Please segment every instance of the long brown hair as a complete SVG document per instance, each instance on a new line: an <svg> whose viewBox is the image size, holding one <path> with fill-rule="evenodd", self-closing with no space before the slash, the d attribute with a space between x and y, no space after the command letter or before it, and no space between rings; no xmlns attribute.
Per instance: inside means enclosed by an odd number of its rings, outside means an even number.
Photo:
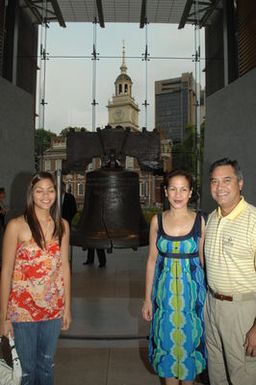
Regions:
<svg viewBox="0 0 256 385"><path fill-rule="evenodd" d="M40 224L36 215L35 210L33 198L33 189L36 183L41 180L45 179L49 179L53 184L55 190L56 192L56 184L53 175L47 172L37 172L32 178L28 186L27 190L26 209L25 207L24 217L29 226L32 236L34 240L41 249L45 248L46 241ZM64 226L57 203L57 198L54 203L50 209L50 215L54 222L54 230L52 236L58 239L59 244L60 246L64 231Z"/></svg>

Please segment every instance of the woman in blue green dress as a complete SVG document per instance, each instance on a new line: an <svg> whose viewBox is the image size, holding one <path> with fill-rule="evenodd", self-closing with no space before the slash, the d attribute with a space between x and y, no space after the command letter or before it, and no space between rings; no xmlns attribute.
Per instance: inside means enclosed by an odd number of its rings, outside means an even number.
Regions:
<svg viewBox="0 0 256 385"><path fill-rule="evenodd" d="M151 321L149 341L149 360L156 373L165 380L166 385L193 384L196 376L206 368L206 351L204 335L203 309L206 291L204 271L203 248L205 222L200 212L194 212L187 206L192 194L192 176L184 170L174 170L167 175L165 183L165 193L170 205L170 209L153 217L151 221L149 253L146 271L146 277L145 300L143 304L142 313L145 320Z"/></svg>

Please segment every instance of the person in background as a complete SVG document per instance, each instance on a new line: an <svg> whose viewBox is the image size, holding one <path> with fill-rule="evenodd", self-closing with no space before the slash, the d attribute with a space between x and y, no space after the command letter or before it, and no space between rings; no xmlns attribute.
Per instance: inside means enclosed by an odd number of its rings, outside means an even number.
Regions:
<svg viewBox="0 0 256 385"><path fill-rule="evenodd" d="M5 196L6 196L5 192L5 188L4 187L0 187L0 227L4 228L5 224L5 216L7 211L4 200L5 200Z"/></svg>
<svg viewBox="0 0 256 385"><path fill-rule="evenodd" d="M209 287L205 307L205 318L206 340L208 355L209 376L211 385L256 385L256 379L256 243L256 208L245 201L241 194L244 182L241 170L237 161L224 158L214 162L209 169L211 194L218 206L209 216L206 227L205 244L205 253L207 277Z"/></svg>
<svg viewBox="0 0 256 385"><path fill-rule="evenodd" d="M23 373L21 385L54 385L53 362L58 338L61 329L68 330L71 320L70 297L70 270L68 258L69 242L69 226L66 220L61 218L57 205L55 181L50 173L40 172L33 176L27 190L26 206L24 215L15 218L9 221L5 231L3 242L3 259L1 277L0 300L0 335L14 335L16 347L21 363Z"/></svg>
<svg viewBox="0 0 256 385"><path fill-rule="evenodd" d="M68 221L70 228L71 226L72 220L75 215L77 212L77 207L75 197L70 193L65 191L65 189L66 187L64 182L62 182L62 218L66 219Z"/></svg>
<svg viewBox="0 0 256 385"><path fill-rule="evenodd" d="M99 263L99 267L105 267L106 263L106 257L105 250L103 249L96 249L98 259ZM87 258L86 262L83 263L83 265L90 265L94 264L95 250L94 248L88 248L87 254Z"/></svg>
<svg viewBox="0 0 256 385"><path fill-rule="evenodd" d="M5 226L7 209L4 200L5 202L5 189L4 187L0 187L0 269L1 271L2 257L2 240L4 232Z"/></svg>
<svg viewBox="0 0 256 385"><path fill-rule="evenodd" d="M167 174L165 182L165 193L170 205L169 209L160 214L153 216L150 227L150 235L149 252L146 270L146 277L145 298L142 309L142 314L144 319L151 322L149 341L149 360L156 373L165 380L165 385L193 384L196 376L206 368L206 351L204 331L203 310L206 293L204 270L203 246L205 222L201 213L193 211L187 206L192 195L192 176L184 170L175 170Z"/></svg>

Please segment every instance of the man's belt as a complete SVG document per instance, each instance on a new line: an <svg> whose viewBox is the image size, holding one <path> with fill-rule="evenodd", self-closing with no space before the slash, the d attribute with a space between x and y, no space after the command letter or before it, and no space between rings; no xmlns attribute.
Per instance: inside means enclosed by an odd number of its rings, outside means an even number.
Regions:
<svg viewBox="0 0 256 385"><path fill-rule="evenodd" d="M209 287L209 291L213 297L219 300L224 301L224 300L227 301L233 301L233 296L226 295L218 293L214 291Z"/></svg>
<svg viewBox="0 0 256 385"><path fill-rule="evenodd" d="M213 297L219 300L224 301L231 301L229 302L236 301L242 301L255 300L256 298L256 293L253 292L249 293L244 293L231 295L227 295L216 292L209 287L208 288L208 289L212 296Z"/></svg>

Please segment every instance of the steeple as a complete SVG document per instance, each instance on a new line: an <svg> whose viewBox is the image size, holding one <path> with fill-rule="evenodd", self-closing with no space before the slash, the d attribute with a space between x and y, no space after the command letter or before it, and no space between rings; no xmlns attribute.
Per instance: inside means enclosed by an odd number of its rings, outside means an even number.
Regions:
<svg viewBox="0 0 256 385"><path fill-rule="evenodd" d="M126 74L127 70L127 67L125 61L125 43L123 39L123 43L122 58L122 63L120 67L121 72L122 74Z"/></svg>
<svg viewBox="0 0 256 385"><path fill-rule="evenodd" d="M121 72L117 78L116 77L115 86L115 95L117 96L124 95L128 95L132 97L132 81L128 74L127 73L127 68L125 60L125 47L124 42L123 40L122 57L122 63L120 67Z"/></svg>

